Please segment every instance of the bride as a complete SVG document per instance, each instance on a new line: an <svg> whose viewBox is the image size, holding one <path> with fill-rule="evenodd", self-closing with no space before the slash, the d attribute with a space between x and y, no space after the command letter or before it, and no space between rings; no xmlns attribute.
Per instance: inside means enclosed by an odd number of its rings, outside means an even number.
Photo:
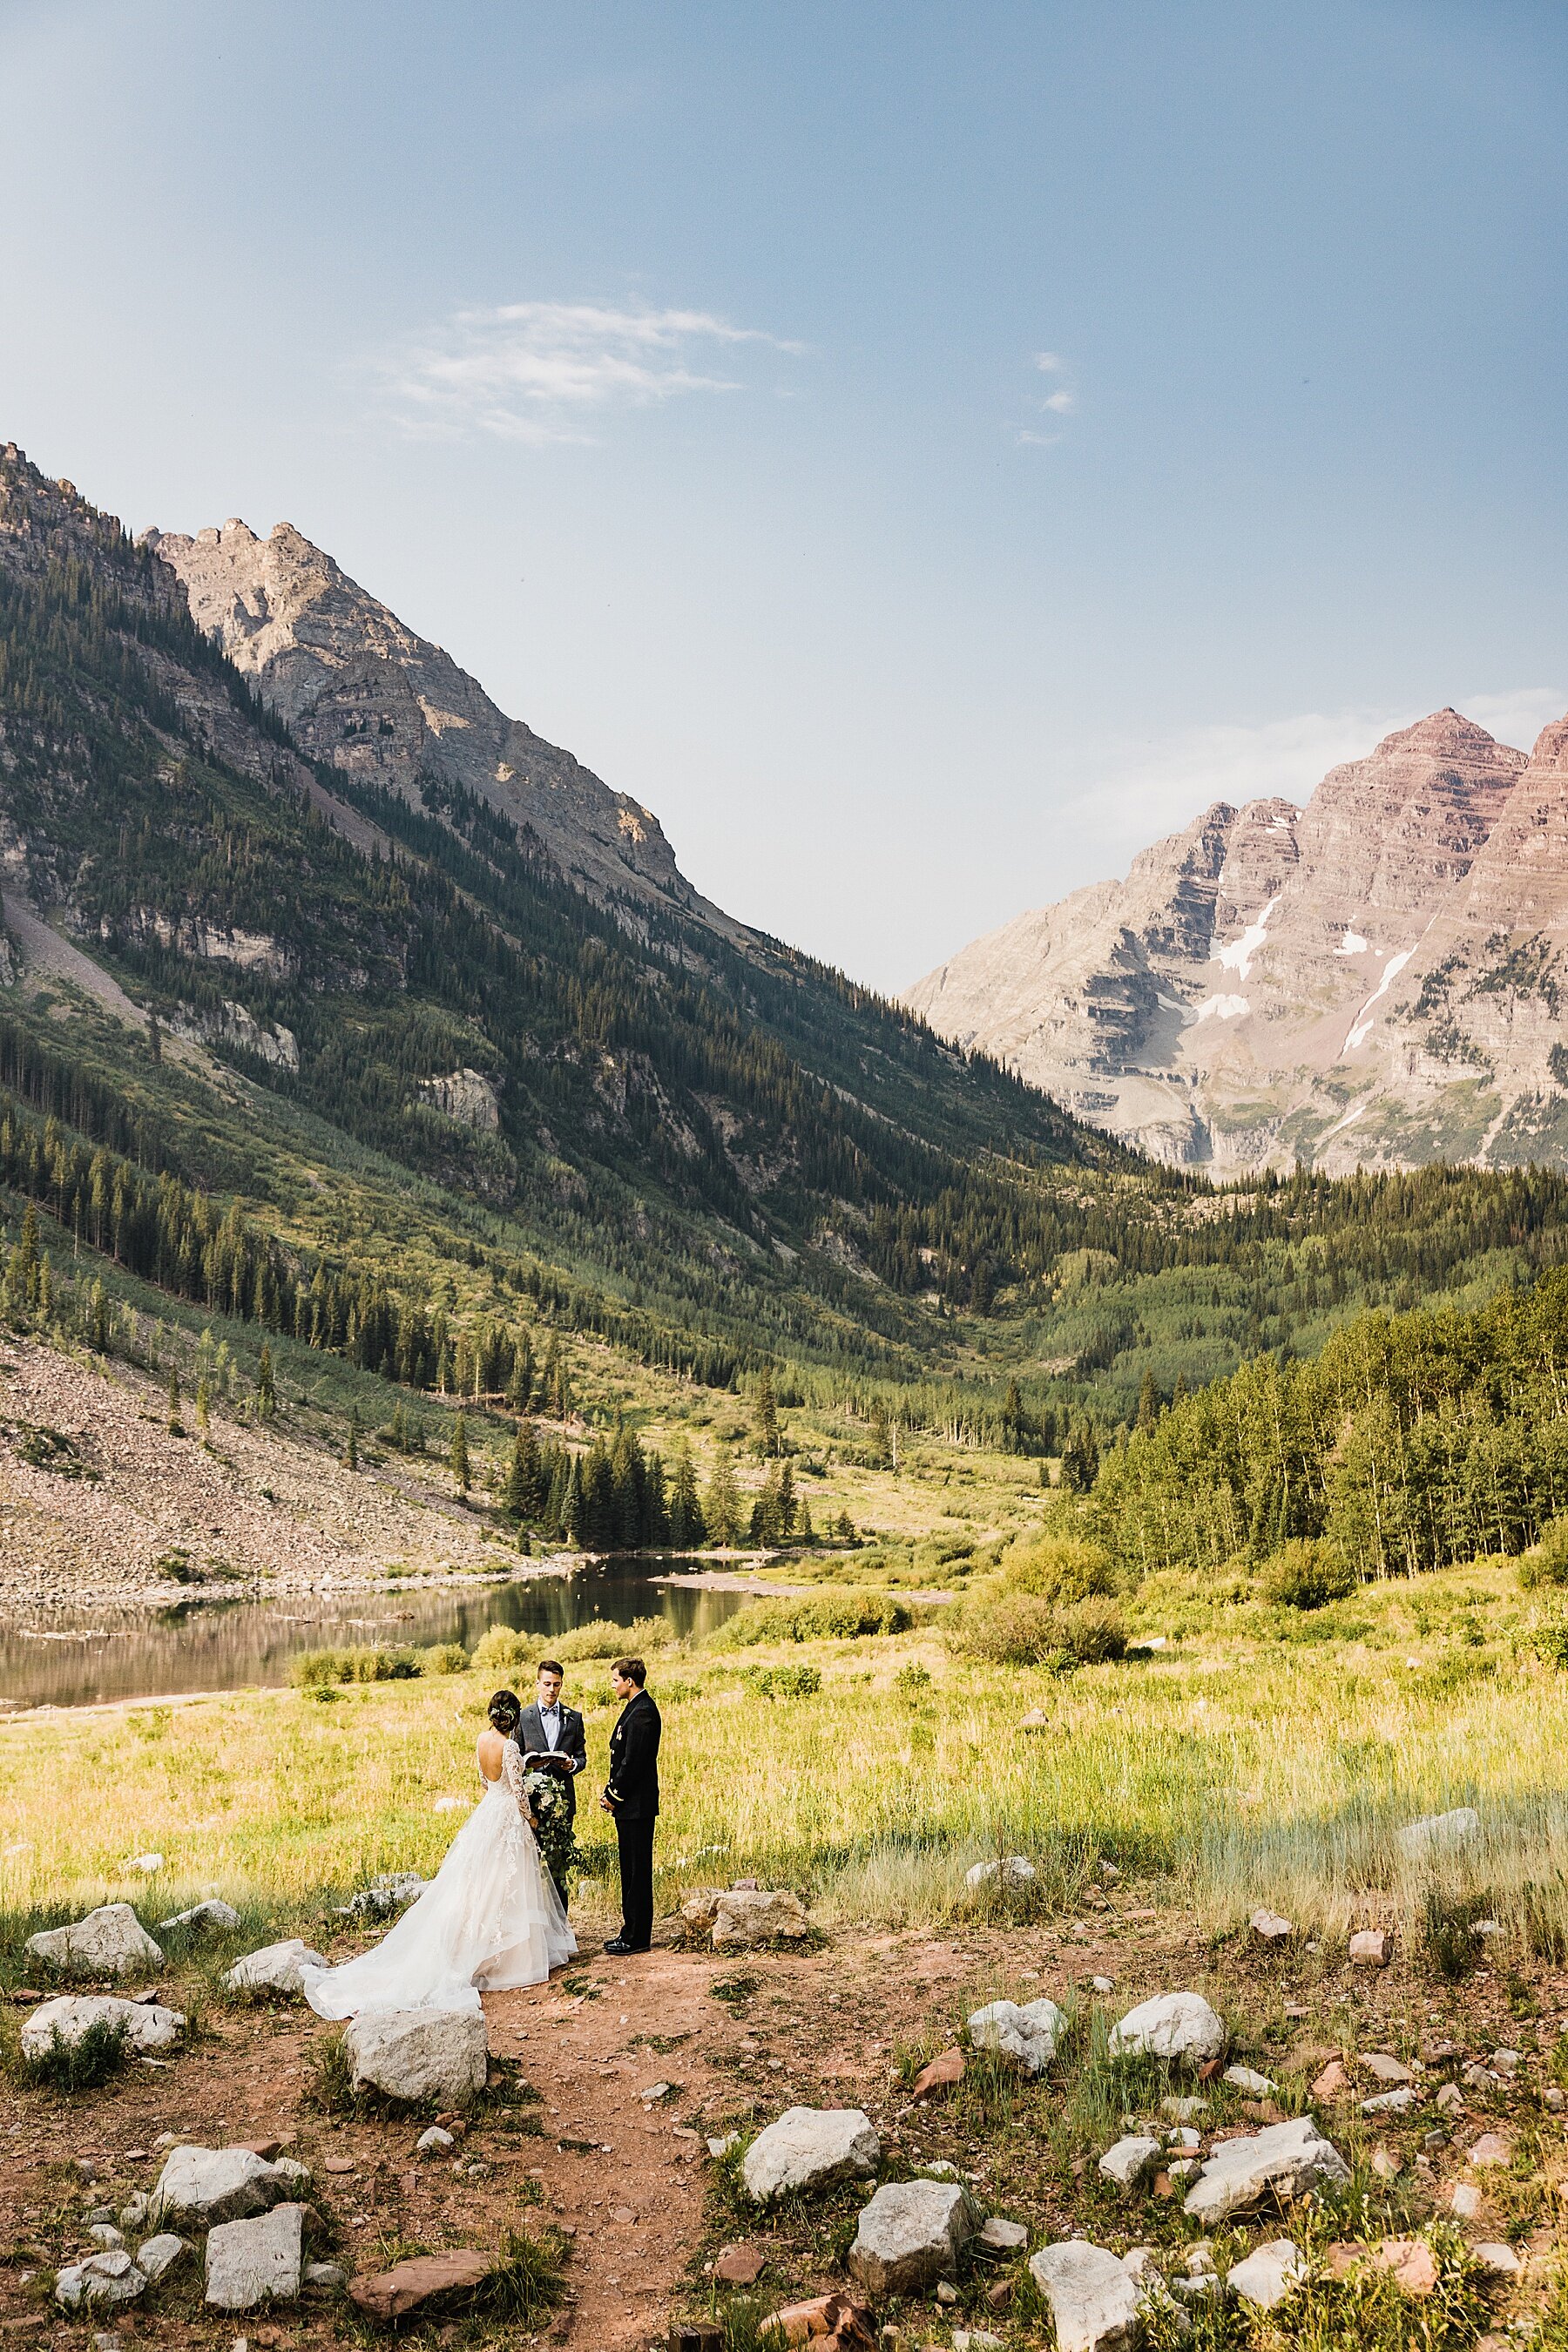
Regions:
<svg viewBox="0 0 1568 2352"><path fill-rule="evenodd" d="M489 1702L489 1725L477 1740L477 1762L485 1792L453 1841L437 1875L377 1946L341 1966L305 1972L302 1986L310 2007L324 2019L342 2020L370 2008L478 2008L479 1991L526 1987L545 1981L552 1969L574 1957L578 1948L558 1892L539 1856L524 1783L522 1757L513 1737L521 1717L521 1702L511 1691L500 1691Z"/></svg>

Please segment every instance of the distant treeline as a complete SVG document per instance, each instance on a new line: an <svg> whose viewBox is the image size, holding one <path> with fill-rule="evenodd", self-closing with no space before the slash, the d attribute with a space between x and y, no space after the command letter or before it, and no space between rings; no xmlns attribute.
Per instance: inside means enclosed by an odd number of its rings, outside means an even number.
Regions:
<svg viewBox="0 0 1568 2352"><path fill-rule="evenodd" d="M1342 1328L1310 1362L1265 1356L1149 1417L1150 1425L1105 1454L1083 1517L1127 1568L1141 1572L1169 1568L1208 1570L1239 1558L1262 1562L1293 1538L1320 1539L1361 1577L1430 1570L1490 1551L1517 1554L1535 1540L1547 1521L1568 1509L1568 1271L1556 1269L1528 1289L1509 1289L1478 1312L1365 1313Z"/></svg>

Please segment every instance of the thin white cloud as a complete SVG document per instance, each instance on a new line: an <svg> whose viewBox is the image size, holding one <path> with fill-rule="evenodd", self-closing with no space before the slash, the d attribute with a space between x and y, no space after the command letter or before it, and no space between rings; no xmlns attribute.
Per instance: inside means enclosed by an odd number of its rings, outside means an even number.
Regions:
<svg viewBox="0 0 1568 2352"><path fill-rule="evenodd" d="M701 310L622 307L604 303L533 301L467 310L384 355L376 365L383 393L399 419L411 430L447 436L476 431L527 442L590 442L602 417L617 409L649 406L696 394L728 394L746 388L735 361L744 346L795 356L803 345Z"/></svg>
<svg viewBox="0 0 1568 2352"><path fill-rule="evenodd" d="M1042 404L1047 412L1061 415L1071 413L1076 404L1075 395L1068 391L1060 390L1048 396Z"/></svg>
<svg viewBox="0 0 1568 2352"><path fill-rule="evenodd" d="M1067 384L1058 384L1058 388L1041 397L1028 396L1025 404L1030 416L1066 417L1077 409L1077 395ZM1012 428L1016 446L1050 447L1064 437L1060 431L1042 431L1033 424L1015 424ZM1056 352L1043 351L1032 354L1032 366L1037 373L1050 377L1061 377L1067 370L1067 362Z"/></svg>
<svg viewBox="0 0 1568 2352"><path fill-rule="evenodd" d="M1061 372L1064 366L1064 362L1058 354L1048 352L1035 353L1034 364L1038 371L1047 373L1057 373Z"/></svg>

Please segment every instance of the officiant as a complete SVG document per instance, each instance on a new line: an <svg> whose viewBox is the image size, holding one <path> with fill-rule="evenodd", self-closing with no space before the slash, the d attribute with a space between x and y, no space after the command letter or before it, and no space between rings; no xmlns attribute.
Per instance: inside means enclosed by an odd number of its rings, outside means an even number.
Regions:
<svg viewBox="0 0 1568 2352"><path fill-rule="evenodd" d="M515 1736L519 1747L532 1760L556 1774L563 1782L568 1824L575 1821L575 1776L586 1768L585 1733L582 1713L563 1703L564 1674L561 1663L546 1658L536 1668L536 1701L523 1710ZM563 1885L560 1890L564 1903L568 1891Z"/></svg>

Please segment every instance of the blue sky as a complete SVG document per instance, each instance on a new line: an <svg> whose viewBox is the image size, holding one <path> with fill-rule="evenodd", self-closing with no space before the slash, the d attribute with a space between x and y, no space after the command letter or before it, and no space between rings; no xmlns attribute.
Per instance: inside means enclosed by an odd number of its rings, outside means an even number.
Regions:
<svg viewBox="0 0 1568 2352"><path fill-rule="evenodd" d="M1450 701L1518 741L1568 706L1568 12L1557 5L426 5L1 2L0 431L135 526L291 520L523 718L657 811L693 880L736 912L893 989L982 929L1108 872L1214 798L1292 793L1390 727Z"/></svg>

